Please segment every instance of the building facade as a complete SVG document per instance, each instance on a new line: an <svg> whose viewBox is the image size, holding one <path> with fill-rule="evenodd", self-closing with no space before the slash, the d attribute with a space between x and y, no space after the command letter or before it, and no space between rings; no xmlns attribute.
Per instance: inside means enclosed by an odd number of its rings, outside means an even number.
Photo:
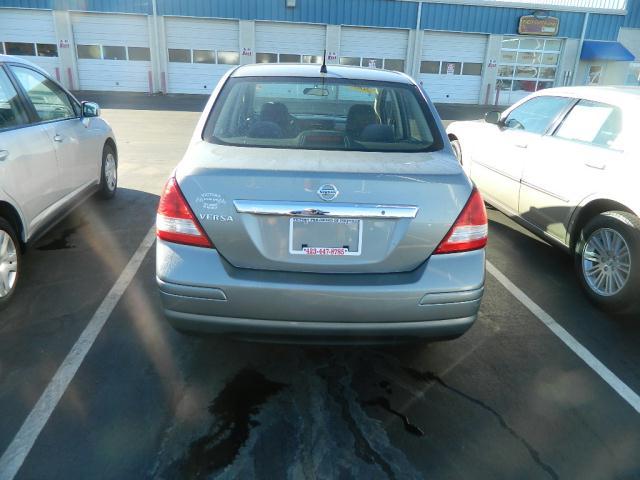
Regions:
<svg viewBox="0 0 640 480"><path fill-rule="evenodd" d="M209 94L225 71L239 64L262 62L321 63L325 51L327 64L342 64L404 71L418 80L435 102L509 105L533 91L549 87L576 84L640 84L640 0L540 0L532 3L498 0L409 1L405 0L0 0L0 53L19 55L40 65L71 89L93 90Z"/></svg>

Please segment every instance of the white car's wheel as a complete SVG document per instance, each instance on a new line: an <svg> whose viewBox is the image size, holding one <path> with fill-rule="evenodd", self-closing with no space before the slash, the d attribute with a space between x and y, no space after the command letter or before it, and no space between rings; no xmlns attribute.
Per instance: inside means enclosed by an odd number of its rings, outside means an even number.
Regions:
<svg viewBox="0 0 640 480"><path fill-rule="evenodd" d="M582 286L591 300L602 309L609 311L624 311L638 304L637 293L640 289L640 218L626 212L617 211L599 214L590 220L583 229L576 250L576 270Z"/></svg>
<svg viewBox="0 0 640 480"><path fill-rule="evenodd" d="M0 310L7 306L18 285L21 257L19 240L11 224L4 219L0 217Z"/></svg>

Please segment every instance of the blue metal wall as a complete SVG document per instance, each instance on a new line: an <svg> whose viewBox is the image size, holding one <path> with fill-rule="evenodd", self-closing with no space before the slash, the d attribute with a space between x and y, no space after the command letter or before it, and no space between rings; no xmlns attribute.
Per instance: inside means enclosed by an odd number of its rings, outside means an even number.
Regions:
<svg viewBox="0 0 640 480"><path fill-rule="evenodd" d="M414 2L387 0L297 0L296 8L286 8L284 0L157 0L158 14L165 15L282 21L403 28L415 28L418 4ZM473 6L456 4L423 3L421 25L423 29L449 31L506 34L516 34L519 17L533 12L529 9ZM151 0L0 0L0 7L10 7L81 10L88 11L151 14ZM591 14L586 38L597 40L616 40L620 27L640 28L640 0L629 0L627 16ZM550 11L549 13L560 18L560 36L575 38L580 36L584 17L583 13Z"/></svg>
<svg viewBox="0 0 640 480"><path fill-rule="evenodd" d="M218 0L214 1L192 0L158 0L158 10L161 15L196 16L205 17L234 18L257 20L288 21L331 24L362 25L403 28L415 28L418 3L389 0L297 0L296 8L287 8L284 0Z"/></svg>

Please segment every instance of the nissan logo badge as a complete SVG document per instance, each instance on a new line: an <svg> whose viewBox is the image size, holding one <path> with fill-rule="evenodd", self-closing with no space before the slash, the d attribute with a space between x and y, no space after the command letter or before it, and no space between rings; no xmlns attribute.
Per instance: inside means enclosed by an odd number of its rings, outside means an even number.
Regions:
<svg viewBox="0 0 640 480"><path fill-rule="evenodd" d="M330 201L335 199L338 196L339 192L335 185L329 184L323 184L317 191L320 198L326 201Z"/></svg>

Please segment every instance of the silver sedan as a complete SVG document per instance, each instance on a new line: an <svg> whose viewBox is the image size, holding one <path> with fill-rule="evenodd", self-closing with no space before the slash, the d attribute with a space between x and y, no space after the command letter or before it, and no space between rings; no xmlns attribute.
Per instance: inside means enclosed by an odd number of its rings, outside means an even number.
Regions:
<svg viewBox="0 0 640 480"><path fill-rule="evenodd" d="M237 68L222 80L207 104L185 156L166 185L157 212L157 279L167 318L179 330L226 333L248 338L275 339L295 337L297 341L381 342L401 338L454 338L464 333L476 319L484 288L487 218L482 199L457 162L435 109L412 79L401 73L329 65L327 74L316 65L254 65Z"/></svg>

